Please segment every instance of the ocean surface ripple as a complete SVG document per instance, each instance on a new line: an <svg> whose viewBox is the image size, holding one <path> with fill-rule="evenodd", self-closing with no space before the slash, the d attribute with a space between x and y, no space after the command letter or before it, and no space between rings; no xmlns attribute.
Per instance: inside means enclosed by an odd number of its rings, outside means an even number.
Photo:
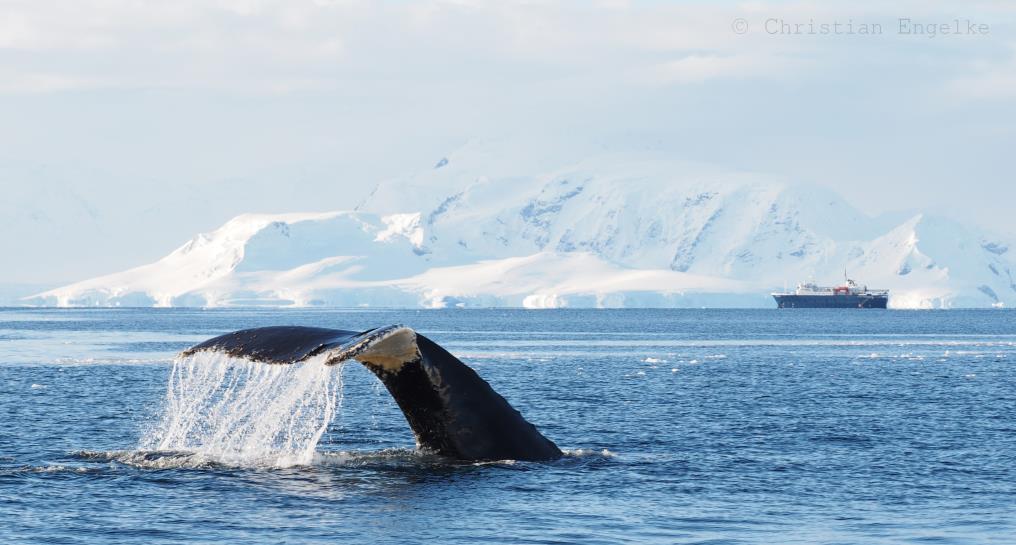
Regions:
<svg viewBox="0 0 1016 545"><path fill-rule="evenodd" d="M1016 315L1013 311L659 310L344 310L0 309L0 543L479 543L1015 543L1016 529ZM174 362L175 353L208 337L247 327L288 324L360 330L395 323L408 324L461 357L567 453L558 462L453 462L418 450L402 414L377 380L359 365L267 369L224 358Z"/></svg>

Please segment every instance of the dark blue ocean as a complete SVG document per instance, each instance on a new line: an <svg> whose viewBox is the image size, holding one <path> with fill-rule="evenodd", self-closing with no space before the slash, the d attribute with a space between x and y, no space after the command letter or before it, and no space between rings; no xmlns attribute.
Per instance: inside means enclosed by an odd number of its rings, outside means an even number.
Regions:
<svg viewBox="0 0 1016 545"><path fill-rule="evenodd" d="M750 310L459 310L438 311L314 310L310 311L134 309L56 310L4 309L0 311L0 543L92 544L107 543L710 543L1016 543L1016 313L1009 311ZM457 354L568 454L551 463L457 463L415 452L413 437L396 405L372 375L354 362L332 370L342 399L307 461L277 465L142 447L167 411L167 385L176 352L212 336L244 327L290 324L361 330L393 323L407 324ZM265 413L288 409L266 404Z"/></svg>

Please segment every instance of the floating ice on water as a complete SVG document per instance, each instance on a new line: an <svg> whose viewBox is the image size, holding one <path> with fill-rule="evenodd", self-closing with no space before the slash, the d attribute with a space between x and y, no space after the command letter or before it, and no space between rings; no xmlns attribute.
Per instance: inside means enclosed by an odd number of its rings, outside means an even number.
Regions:
<svg viewBox="0 0 1016 545"><path fill-rule="evenodd" d="M145 433L140 444L141 450L187 452L212 462L233 465L257 465L280 466L304 465L313 462L316 446L341 403L341 368L324 365L324 357L312 358L304 362L286 365L257 363L212 352L201 352L175 360L169 379L161 421Z"/></svg>

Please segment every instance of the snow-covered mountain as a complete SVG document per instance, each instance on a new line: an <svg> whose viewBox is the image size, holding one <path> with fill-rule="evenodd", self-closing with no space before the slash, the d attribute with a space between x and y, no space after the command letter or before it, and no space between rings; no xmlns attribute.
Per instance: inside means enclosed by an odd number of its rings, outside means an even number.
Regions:
<svg viewBox="0 0 1016 545"><path fill-rule="evenodd" d="M809 277L821 282L838 282L845 271L868 286L892 289L891 306L919 308L1016 304L1016 264L1009 243L943 218L916 213L906 217L870 218L827 189L792 184L776 178L727 171L650 154L604 154L568 166L532 173L501 156L471 150L441 159L433 168L411 177L381 183L353 209L340 212L239 216L212 233L201 234L156 263L48 291L29 299L29 303L60 305L174 305L509 306L773 306L768 291Z"/></svg>

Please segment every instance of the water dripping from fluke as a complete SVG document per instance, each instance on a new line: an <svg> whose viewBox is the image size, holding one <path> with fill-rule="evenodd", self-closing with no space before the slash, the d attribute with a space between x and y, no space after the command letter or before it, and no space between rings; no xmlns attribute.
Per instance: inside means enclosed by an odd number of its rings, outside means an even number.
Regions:
<svg viewBox="0 0 1016 545"><path fill-rule="evenodd" d="M204 351L178 357L172 366L161 416L158 422L144 433L139 445L142 452L187 453L190 464L208 463L235 466L258 466L281 467L312 464L317 444L341 405L342 395L341 366L324 365L324 357L315 357L290 365L268 365L221 353Z"/></svg>

